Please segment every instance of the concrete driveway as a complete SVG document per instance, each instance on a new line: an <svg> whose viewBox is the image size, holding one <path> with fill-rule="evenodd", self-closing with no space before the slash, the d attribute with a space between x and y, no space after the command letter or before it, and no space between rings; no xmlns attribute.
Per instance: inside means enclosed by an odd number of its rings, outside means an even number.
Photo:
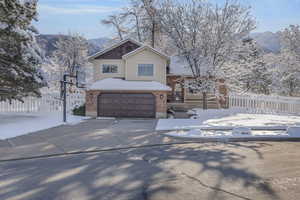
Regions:
<svg viewBox="0 0 300 200"><path fill-rule="evenodd" d="M0 152L1 156L0 160L23 158L24 157L32 157L55 154L69 153L83 151L103 150L115 148L120 148L138 146L162 144L173 142L176 140L160 135L155 132L155 128L157 120L122 119L118 120L100 120L92 119L76 125L66 125L53 128L21 136L0 142Z"/></svg>
<svg viewBox="0 0 300 200"><path fill-rule="evenodd" d="M154 130L156 120L120 120L116 122L112 120L90 120L84 123L73 126L63 126L9 140L10 147L5 146L0 149L1 158L16 158L22 156L53 154L49 157L10 161L0 161L0 200L38 200L42 199L61 200L103 200L147 199L152 200L192 200L247 199L275 199L298 200L300 195L300 175L299 142L258 142L236 143L206 143L174 144L178 142L156 134ZM69 154L76 150L77 154ZM91 150L89 153L80 151ZM94 152L92 150L103 150Z"/></svg>

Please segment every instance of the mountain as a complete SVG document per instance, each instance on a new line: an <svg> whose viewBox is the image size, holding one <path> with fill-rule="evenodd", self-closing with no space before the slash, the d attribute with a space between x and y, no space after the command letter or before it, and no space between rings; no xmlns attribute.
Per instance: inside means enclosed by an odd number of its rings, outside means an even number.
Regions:
<svg viewBox="0 0 300 200"><path fill-rule="evenodd" d="M111 40L110 38L102 37L100 38L94 39L90 39L88 40L89 46L89 54L93 54L103 49L109 44L110 44Z"/></svg>
<svg viewBox="0 0 300 200"><path fill-rule="evenodd" d="M277 33L269 32L256 32L258 33L254 33L250 34L251 37L257 41L257 42L266 53L279 53L281 45L280 44L280 37L278 31ZM66 35L46 34L42 34L37 36L37 41L42 50L44 50L46 56L51 56L53 52L56 48L55 49L55 44L58 40L59 37L71 37ZM91 39L88 40L88 49L89 55L91 55L105 48L105 47L114 43L110 38L102 37L101 38Z"/></svg>
<svg viewBox="0 0 300 200"><path fill-rule="evenodd" d="M269 32L269 31L267 32L253 33L250 35L262 48L265 52L270 53L270 52L275 53L279 53L280 51L281 46L280 41L280 36L278 32L277 33Z"/></svg>
<svg viewBox="0 0 300 200"><path fill-rule="evenodd" d="M36 37L37 43L38 43L41 49L45 52L45 56L51 56L53 52L56 49L55 44L58 40L59 37L69 37L65 35L54 35L46 34L42 34L37 36Z"/></svg>
<svg viewBox="0 0 300 200"><path fill-rule="evenodd" d="M44 50L45 54L45 56L51 56L56 49L55 44L58 41L59 37L71 37L66 35L47 34L41 34L36 37L36 38L39 45L42 50ZM99 51L104 48L106 44L108 44L111 40L111 39L103 37L102 38L92 39L88 40L88 54L90 55L95 53Z"/></svg>

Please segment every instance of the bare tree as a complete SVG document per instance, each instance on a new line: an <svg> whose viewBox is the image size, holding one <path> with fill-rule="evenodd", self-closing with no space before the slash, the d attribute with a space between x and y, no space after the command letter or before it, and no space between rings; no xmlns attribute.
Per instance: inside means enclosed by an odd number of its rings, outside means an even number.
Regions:
<svg viewBox="0 0 300 200"><path fill-rule="evenodd" d="M123 13L121 13L121 16L126 19L130 18L129 19L128 21L129 24L133 24L133 26L139 42L142 42L143 38L142 40L141 25L141 19L143 15L143 10L141 6L141 1L139 0L131 0L130 2L130 6L123 9Z"/></svg>
<svg viewBox="0 0 300 200"><path fill-rule="evenodd" d="M87 44L87 40L78 34L70 34L67 36L63 36L62 34L58 40L55 45L56 49L53 54L53 59L60 67L61 76L63 73L67 73L71 75L74 75L77 68L81 68L82 67L86 64L87 60L87 51L88 53Z"/></svg>
<svg viewBox="0 0 300 200"><path fill-rule="evenodd" d="M123 34L127 33L127 32L123 26L123 24L125 21L124 16L123 16L119 14L117 15L111 15L106 19L101 20L101 23L105 25L111 26L115 28L118 34L119 39L122 40L123 40Z"/></svg>
<svg viewBox="0 0 300 200"><path fill-rule="evenodd" d="M155 34L157 26L157 10L154 5L155 5L156 1L154 0L141 0L143 4L143 7L147 13L150 21L151 26L150 31L151 29L151 44L153 48L155 45Z"/></svg>
<svg viewBox="0 0 300 200"><path fill-rule="evenodd" d="M217 4L215 5L203 0L189 0L184 2L172 0L163 0L159 7L159 19L157 20L167 36L172 40L177 49L179 55L185 58L194 76L194 81L191 81L188 87L193 88L194 92L196 89L206 97L206 93L215 89L214 79L216 79L220 68L231 55L233 51L236 42L249 34L249 32L255 28L255 23L250 14L250 8L242 6L236 2L228 0L221 6Z"/></svg>
<svg viewBox="0 0 300 200"><path fill-rule="evenodd" d="M128 7L124 7L122 12L118 14L110 16L106 19L101 21L102 23L114 27L120 39L123 39L124 34L132 36L137 38L141 42L149 42L153 48L156 45L161 46L161 39L162 33L160 25L157 21L158 17L157 16L159 11L157 7L159 0L130 0L130 3Z"/></svg>

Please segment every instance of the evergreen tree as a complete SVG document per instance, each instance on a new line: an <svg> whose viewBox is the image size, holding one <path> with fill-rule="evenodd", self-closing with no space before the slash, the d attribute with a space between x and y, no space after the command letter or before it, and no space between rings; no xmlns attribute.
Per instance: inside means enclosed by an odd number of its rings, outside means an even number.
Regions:
<svg viewBox="0 0 300 200"><path fill-rule="evenodd" d="M37 32L31 24L32 20L36 20L37 13L36 8L37 4L37 0L0 0L0 101L16 99L22 101L22 98L28 96L40 96L39 88L40 88L44 85L42 76L39 69L40 61L39 49L35 41L35 37L34 36Z"/></svg>
<svg viewBox="0 0 300 200"><path fill-rule="evenodd" d="M283 30L280 34L281 40L281 46L282 44L281 51L279 56L278 74L279 79L278 81L280 84L280 93L285 95L294 96L299 96L300 90L300 25L291 25Z"/></svg>
<svg viewBox="0 0 300 200"><path fill-rule="evenodd" d="M276 70L277 74L276 81L277 79L279 85L278 90L277 92L282 95L295 96L299 96L300 90L300 61L294 53L287 50L281 50L281 52L279 56L279 61Z"/></svg>
<svg viewBox="0 0 300 200"><path fill-rule="evenodd" d="M237 47L233 61L226 65L226 67L222 70L227 74L226 79L228 80L235 90L239 91L250 92L261 94L270 94L271 90L272 80L272 69L270 69L264 58L262 50L258 46L256 42L251 38L246 38L248 39L243 39L241 43Z"/></svg>

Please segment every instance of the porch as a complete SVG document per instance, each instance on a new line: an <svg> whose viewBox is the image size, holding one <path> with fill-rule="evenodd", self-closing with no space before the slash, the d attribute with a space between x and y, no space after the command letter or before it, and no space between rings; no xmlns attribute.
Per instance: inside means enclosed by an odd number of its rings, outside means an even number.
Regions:
<svg viewBox="0 0 300 200"><path fill-rule="evenodd" d="M193 108L197 107L198 108L203 108L203 102L204 98L202 93L196 93L188 88L185 87L186 80L187 82L193 78L189 76L169 75L167 78L167 85L172 88L172 91L168 93L167 104L168 102L168 108L172 108L176 110L183 111ZM215 109L226 108L227 106L227 102L226 98L221 99L214 93L208 93L206 94L207 104L207 108L210 109ZM225 85L223 80L218 80L218 93L225 97L227 96L227 89Z"/></svg>

